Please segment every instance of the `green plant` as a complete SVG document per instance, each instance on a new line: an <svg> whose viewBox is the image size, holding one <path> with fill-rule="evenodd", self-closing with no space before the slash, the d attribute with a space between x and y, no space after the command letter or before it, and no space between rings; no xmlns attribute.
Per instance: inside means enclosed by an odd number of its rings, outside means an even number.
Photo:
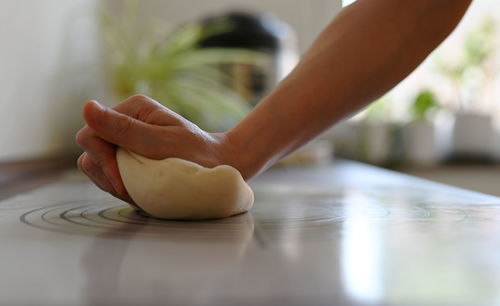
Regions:
<svg viewBox="0 0 500 306"><path fill-rule="evenodd" d="M461 53L457 59L452 60L442 57L437 61L437 70L448 79L455 91L456 98L461 108L465 108L470 107L471 100L480 100L482 92L493 82L498 72L498 63L495 62L495 56L497 52L498 36L495 17L487 17L477 27L467 34L464 41Z"/></svg>
<svg viewBox="0 0 500 306"><path fill-rule="evenodd" d="M390 94L386 94L371 104L364 110L363 115L364 120L373 122L378 121L388 122L391 120L392 112L392 100Z"/></svg>
<svg viewBox="0 0 500 306"><path fill-rule="evenodd" d="M417 121L421 122L426 120L431 110L435 109L440 106L435 95L431 90L427 89L420 92L414 100L411 106L410 110L412 121Z"/></svg>
<svg viewBox="0 0 500 306"><path fill-rule="evenodd" d="M220 23L208 28L198 23L192 23L166 32L166 26L161 24L138 24L138 9L141 1L126 1L124 13L116 17L105 13L101 14L101 24L103 36L106 43L109 77L112 89L118 100L137 93L146 94L207 130L220 130L228 128L238 122L252 107L230 88L230 77L222 71L221 65L238 63L254 65L262 65L264 58L261 53L242 49L210 48L199 48L199 42L210 35L231 30L231 24Z"/></svg>

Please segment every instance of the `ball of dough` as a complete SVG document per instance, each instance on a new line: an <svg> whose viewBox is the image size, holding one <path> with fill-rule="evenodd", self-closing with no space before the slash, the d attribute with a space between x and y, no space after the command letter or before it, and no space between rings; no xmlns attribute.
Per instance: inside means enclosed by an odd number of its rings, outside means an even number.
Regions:
<svg viewBox="0 0 500 306"><path fill-rule="evenodd" d="M222 218L242 213L247 211L253 206L254 196L250 187L243 179L239 171L229 165L222 165L211 168L206 168L193 162L177 158L167 158L163 160L153 160L124 149L118 148L116 157L122 180L130 196L140 208L152 216L165 219L177 219L184 220Z"/></svg>

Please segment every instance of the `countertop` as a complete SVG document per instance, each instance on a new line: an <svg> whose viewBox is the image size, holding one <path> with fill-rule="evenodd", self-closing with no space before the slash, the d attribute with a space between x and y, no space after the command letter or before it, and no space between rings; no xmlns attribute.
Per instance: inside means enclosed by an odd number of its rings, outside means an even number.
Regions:
<svg viewBox="0 0 500 306"><path fill-rule="evenodd" d="M0 200L0 305L389 305L499 305L500 298L500 198L460 189L349 161L337 161L329 166L272 169L251 182L256 198L254 208L248 213L226 219L191 222L168 221L155 219L102 192L80 175L70 172L40 187Z"/></svg>

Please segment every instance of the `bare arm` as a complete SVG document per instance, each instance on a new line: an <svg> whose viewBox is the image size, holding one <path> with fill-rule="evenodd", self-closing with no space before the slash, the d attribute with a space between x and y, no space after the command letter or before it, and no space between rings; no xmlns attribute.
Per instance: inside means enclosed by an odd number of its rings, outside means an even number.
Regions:
<svg viewBox="0 0 500 306"><path fill-rule="evenodd" d="M360 0L341 11L338 15L316 40L290 75L239 124L227 134L229 139L240 151L239 160L235 162L245 178L251 178L310 140L343 118L360 109L386 92L407 76L412 71L451 33L461 19L472 0L422 0L416 1L394 0Z"/></svg>

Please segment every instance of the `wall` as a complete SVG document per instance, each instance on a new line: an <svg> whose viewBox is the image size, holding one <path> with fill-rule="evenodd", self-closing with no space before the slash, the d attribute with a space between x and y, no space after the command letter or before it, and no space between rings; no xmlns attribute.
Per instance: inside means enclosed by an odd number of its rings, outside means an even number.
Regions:
<svg viewBox="0 0 500 306"><path fill-rule="evenodd" d="M67 1L63 0L27 0L23 1L0 1L0 19L2 23L0 30L0 39L2 46L0 50L0 66L2 70L0 77L0 90L2 97L0 104L0 161L21 159L52 154L73 148L74 133L81 124L78 119L82 103L86 97L86 90L94 87L92 79L96 76L94 61L97 57L95 27L91 18L93 11L92 1L84 0Z"/></svg>
<svg viewBox="0 0 500 306"><path fill-rule="evenodd" d="M179 23L195 20L210 14L219 14L225 11L244 9L259 12L270 12L293 27L297 33L300 51L304 52L305 50L319 33L342 7L342 0L316 0L312 1L294 0L212 0L208 1L198 0L146 0L142 2L140 14L142 18L159 19L163 19L175 25ZM105 0L106 6L112 11L118 12L122 9L124 1L120 0Z"/></svg>

